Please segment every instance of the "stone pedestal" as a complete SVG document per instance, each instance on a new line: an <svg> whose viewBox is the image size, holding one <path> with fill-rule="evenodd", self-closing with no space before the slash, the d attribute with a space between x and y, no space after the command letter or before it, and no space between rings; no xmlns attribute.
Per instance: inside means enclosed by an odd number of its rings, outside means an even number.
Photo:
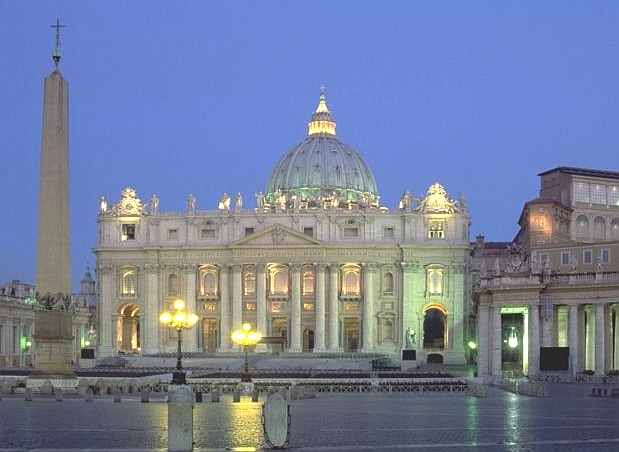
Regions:
<svg viewBox="0 0 619 452"><path fill-rule="evenodd" d="M404 371L412 370L417 368L417 351L414 349L401 349L401 370Z"/></svg>
<svg viewBox="0 0 619 452"><path fill-rule="evenodd" d="M168 391L168 450L171 452L188 452L193 450L193 395L191 386L187 385L170 385Z"/></svg>
<svg viewBox="0 0 619 452"><path fill-rule="evenodd" d="M71 313L60 311L36 311L35 316L35 333L33 337L35 344L35 356L33 378L57 379L62 378L75 378L73 367L73 348L74 338L72 332L73 317Z"/></svg>

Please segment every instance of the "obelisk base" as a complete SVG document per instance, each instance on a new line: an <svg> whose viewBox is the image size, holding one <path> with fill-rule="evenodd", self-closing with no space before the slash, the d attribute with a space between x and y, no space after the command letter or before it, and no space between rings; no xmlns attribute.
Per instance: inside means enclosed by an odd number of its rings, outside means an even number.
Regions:
<svg viewBox="0 0 619 452"><path fill-rule="evenodd" d="M35 333L33 337L35 344L35 351L34 370L31 377L48 379L57 378L76 378L73 369L73 356L74 338L72 329L73 317L70 312L45 310L35 312Z"/></svg>

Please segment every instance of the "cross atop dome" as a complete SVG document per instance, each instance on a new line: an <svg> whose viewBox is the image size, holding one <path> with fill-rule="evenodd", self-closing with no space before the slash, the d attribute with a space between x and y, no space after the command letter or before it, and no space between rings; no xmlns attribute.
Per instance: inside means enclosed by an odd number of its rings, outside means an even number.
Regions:
<svg viewBox="0 0 619 452"><path fill-rule="evenodd" d="M313 136L311 135L326 134L336 136L336 124L334 119L331 114L327 104L326 95L326 88L321 85L319 101L315 111L308 125L308 135Z"/></svg>

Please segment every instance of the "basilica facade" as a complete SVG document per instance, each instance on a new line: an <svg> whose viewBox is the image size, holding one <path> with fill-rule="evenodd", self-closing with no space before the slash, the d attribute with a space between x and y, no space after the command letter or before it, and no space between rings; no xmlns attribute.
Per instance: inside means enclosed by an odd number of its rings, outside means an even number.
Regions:
<svg viewBox="0 0 619 452"><path fill-rule="evenodd" d="M189 195L183 212L161 212L156 194L144 201L133 187L124 189L116 202L100 201L96 253L99 295L98 316L98 358L122 353L155 354L175 350L175 332L159 324L159 315L180 297L200 319L196 327L184 333L184 351L209 353L235 351L229 336L245 322L251 323L263 336L283 338L283 350L292 353L378 352L399 356L402 348L415 348L418 361L430 359L447 363L463 363L469 313L470 283L466 269L470 255L468 210L463 200L453 200L438 182L429 187L424 196L416 197L405 191L395 209L382 205L373 173L356 150L338 140L336 125L323 92L308 125L308 136L285 154L275 166L264 192L255 194L255 207L248 208L242 195L223 194L213 210L199 210L196 196ZM257 351L273 350L280 345L259 345Z"/></svg>

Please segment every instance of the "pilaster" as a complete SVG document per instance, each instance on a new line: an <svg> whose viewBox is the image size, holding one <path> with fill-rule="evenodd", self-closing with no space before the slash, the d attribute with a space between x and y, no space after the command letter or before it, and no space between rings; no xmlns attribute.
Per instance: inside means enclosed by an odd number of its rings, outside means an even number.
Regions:
<svg viewBox="0 0 619 452"><path fill-rule="evenodd" d="M290 320L291 330L289 351L294 352L302 352L302 343L301 338L302 334L301 327L301 273L302 265L294 263L289 265L292 285L290 302L291 304L290 314L291 316Z"/></svg>
<svg viewBox="0 0 619 452"><path fill-rule="evenodd" d="M326 351L326 336L325 338L326 322L325 300L326 276L325 274L327 266L324 264L318 264L314 266L316 277L315 311L315 320L316 324L315 331L315 335L314 352L322 352Z"/></svg>
<svg viewBox="0 0 619 452"><path fill-rule="evenodd" d="M375 293L374 281L377 268L376 264L363 264L363 288L364 292L363 303L362 332L362 349L367 352L372 351L374 347L375 323L374 315Z"/></svg>
<svg viewBox="0 0 619 452"><path fill-rule="evenodd" d="M257 327L257 331L263 335L266 335L267 331L267 310L266 287L266 271L265 264L256 264L256 301ZM256 349L259 351L265 351L267 347L263 344L259 344Z"/></svg>
<svg viewBox="0 0 619 452"><path fill-rule="evenodd" d="M219 268L219 280L220 310L219 308L220 316L220 340L219 351L228 351L230 347L230 308L229 285L229 269L228 265L221 265Z"/></svg>
<svg viewBox="0 0 619 452"><path fill-rule="evenodd" d="M185 264L182 268L184 273L186 305L188 312L197 314L196 305L196 265L192 264ZM194 327L183 332L185 344L183 350L189 352L197 352L197 336L199 328L199 325L195 325Z"/></svg>
<svg viewBox="0 0 619 452"><path fill-rule="evenodd" d="M146 274L145 312L144 316L145 328L143 352L146 354L154 354L158 352L159 334L159 315L158 302L159 298L158 289L158 276L160 268L158 264L154 263L150 263L143 266Z"/></svg>

